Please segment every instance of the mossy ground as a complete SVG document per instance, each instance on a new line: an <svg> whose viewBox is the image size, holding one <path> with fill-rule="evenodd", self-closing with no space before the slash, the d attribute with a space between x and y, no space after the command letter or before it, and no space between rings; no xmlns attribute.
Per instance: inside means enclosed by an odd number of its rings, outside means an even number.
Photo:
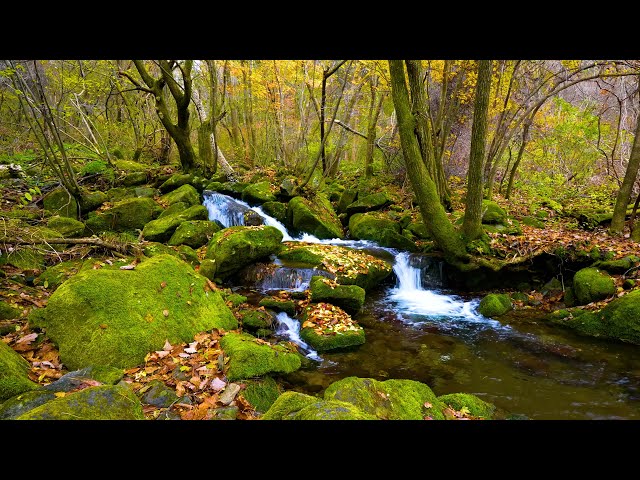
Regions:
<svg viewBox="0 0 640 480"><path fill-rule="evenodd" d="M29 365L23 358L4 342L0 341L0 403L5 400L21 393L38 388L38 385L30 380L28 376Z"/></svg>

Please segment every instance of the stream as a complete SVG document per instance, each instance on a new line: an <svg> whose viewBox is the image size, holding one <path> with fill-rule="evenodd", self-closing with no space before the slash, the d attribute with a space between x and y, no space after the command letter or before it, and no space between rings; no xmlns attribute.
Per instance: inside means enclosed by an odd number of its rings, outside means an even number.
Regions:
<svg viewBox="0 0 640 480"><path fill-rule="evenodd" d="M447 288L443 279L443 263L433 257L380 247L373 242L334 239L320 240L309 234L292 235L282 223L266 214L261 208L216 192L205 191L203 205L208 209L209 219L225 226L243 225L245 212L249 209L263 217L264 224L276 227L283 233L283 241L300 241L341 245L363 250L393 263L393 274L375 289L367 293L363 309L353 317L365 330L366 343L352 349L318 354L299 339L299 321L283 313L278 314L276 335L298 344L302 353L314 362L312 367L299 370L285 377L286 388L312 394L320 393L333 382L348 376L368 377L383 380L394 378L417 380L430 386L437 395L460 392L475 394L516 418L539 419L640 419L640 349L636 346L579 336L570 331L546 323L535 309L514 310L495 320L480 315L477 310L480 298L461 294ZM312 276L323 272L287 266L276 260L271 274L254 285L243 285L233 289L256 300L273 290L305 291Z"/></svg>

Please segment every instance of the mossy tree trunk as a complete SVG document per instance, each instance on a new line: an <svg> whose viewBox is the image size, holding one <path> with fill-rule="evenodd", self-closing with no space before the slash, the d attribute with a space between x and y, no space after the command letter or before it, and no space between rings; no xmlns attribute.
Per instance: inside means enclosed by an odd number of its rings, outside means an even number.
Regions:
<svg viewBox="0 0 640 480"><path fill-rule="evenodd" d="M475 97L469 162L467 180L467 191L463 231L468 240L474 240L482 234L482 228L481 224L482 214L483 181L482 176L483 163L485 158L485 147L488 118L488 112L489 96L491 88L492 60L478 60L478 74Z"/></svg>
<svg viewBox="0 0 640 480"><path fill-rule="evenodd" d="M196 157L190 137L190 126L189 122L190 116L189 108L192 91L192 81L191 72L193 64L192 59L181 62L174 60L159 60L155 62L159 67L160 77L154 78L149 72L143 60L132 60L146 87L127 72L119 72L129 80L141 91L153 94L155 100L156 112L162 124L175 143L179 153L182 169L186 172L192 171L196 166ZM176 107L177 117L175 124L172 118L168 103L165 87L167 87ZM181 84L176 80L175 72L180 72Z"/></svg>
<svg viewBox="0 0 640 480"><path fill-rule="evenodd" d="M246 151L245 155L248 167L253 168L255 160L257 143L253 119L252 88L252 60L242 60L241 63L243 65L244 101L244 119L247 132Z"/></svg>
<svg viewBox="0 0 640 480"><path fill-rule="evenodd" d="M382 104L385 96L384 93L378 94L378 76L371 76L370 83L371 98L369 108L367 130L367 144L365 158L365 177L369 178L373 176L373 159L376 137L376 128L381 110L382 110Z"/></svg>
<svg viewBox="0 0 640 480"><path fill-rule="evenodd" d="M389 60L390 75L392 95L398 122L400 138L406 166L414 193L426 226L434 239L450 262L456 264L468 262L469 257L464 244L459 234L449 220L443 206L440 201L436 186L425 165L415 133L416 125L416 120L412 114L408 91L405 79L405 70L402 60Z"/></svg>
<svg viewBox="0 0 640 480"><path fill-rule="evenodd" d="M609 231L612 234L621 234L624 229L627 207L630 201L632 191L640 165L640 115L637 122L634 140L629 160L623 181L617 196L612 219Z"/></svg>

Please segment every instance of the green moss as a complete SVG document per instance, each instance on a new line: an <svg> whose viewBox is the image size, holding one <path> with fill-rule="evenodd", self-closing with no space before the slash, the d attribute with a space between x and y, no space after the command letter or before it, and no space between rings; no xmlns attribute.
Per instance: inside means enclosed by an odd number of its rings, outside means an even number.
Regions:
<svg viewBox="0 0 640 480"><path fill-rule="evenodd" d="M310 284L311 302L327 302L337 306L343 309L348 313L352 315L356 314L361 308L364 303L365 297L365 290L357 285L340 285L322 276L312 276Z"/></svg>
<svg viewBox="0 0 640 480"><path fill-rule="evenodd" d="M137 265L134 270L113 270L105 269L81 271L58 288L50 298L40 318L34 318L34 325L45 327L48 336L58 345L61 359L68 368L74 369L96 364L127 368L143 363L146 353L162 348L167 338L171 343L191 341L194 334L214 328L227 329L237 328L237 321L217 292L205 290L206 280L185 263L169 255L159 255Z"/></svg>
<svg viewBox="0 0 640 480"><path fill-rule="evenodd" d="M273 201L268 201L261 205L262 210L268 215L273 217L282 223L286 223L287 219L287 204L281 202Z"/></svg>
<svg viewBox="0 0 640 480"><path fill-rule="evenodd" d="M29 363L4 342L0 341L0 403L7 399L24 392L40 387L29 379L28 374L30 367Z"/></svg>
<svg viewBox="0 0 640 480"><path fill-rule="evenodd" d="M296 305L294 301L290 300L281 300L271 297L266 297L261 299L258 305L273 310L280 312L284 312L293 317L296 313Z"/></svg>
<svg viewBox="0 0 640 480"><path fill-rule="evenodd" d="M208 220L208 214L207 208L201 205L194 205L182 211L153 220L145 224L143 230L143 235L146 240L153 241L164 242L168 241L182 222L190 220Z"/></svg>
<svg viewBox="0 0 640 480"><path fill-rule="evenodd" d="M248 185L247 183L239 182L223 182L217 191L224 194L231 196L235 198L240 198L243 191Z"/></svg>
<svg viewBox="0 0 640 480"><path fill-rule="evenodd" d="M511 298L506 294L487 294L481 301L477 310L485 317L494 317L502 315L512 308Z"/></svg>
<svg viewBox="0 0 640 480"><path fill-rule="evenodd" d="M21 310L18 309L8 304L7 302L0 300L0 320L19 318L21 314Z"/></svg>
<svg viewBox="0 0 640 480"><path fill-rule="evenodd" d="M164 194L171 191L183 186L191 183L194 179L193 175L189 174L184 174L176 173L169 177L166 181L162 183L159 187L160 192Z"/></svg>
<svg viewBox="0 0 640 480"><path fill-rule="evenodd" d="M44 267L44 256L43 254L28 247L21 247L8 254L4 254L0 255L0 264L6 263L15 267L21 270L42 270Z"/></svg>
<svg viewBox="0 0 640 480"><path fill-rule="evenodd" d="M119 202L126 199L136 197L132 190L124 187L117 187L111 189L106 192L107 199L111 202Z"/></svg>
<svg viewBox="0 0 640 480"><path fill-rule="evenodd" d="M399 234L402 230L399 222L390 219L387 214L380 212L372 212L370 213L358 213L351 216L349 220L349 230L352 237L356 239L364 239L377 241L381 238L382 234L385 230L390 230Z"/></svg>
<svg viewBox="0 0 640 480"><path fill-rule="evenodd" d="M300 338L318 352L322 352L361 345L365 343L365 334L364 329L355 322L352 323L356 330L338 331L340 332L333 331L326 334L319 334L314 329L309 327L300 329ZM308 313L313 311L314 306L311 304L305 312L304 317L306 319Z"/></svg>
<svg viewBox="0 0 640 480"><path fill-rule="evenodd" d="M612 277L596 268L585 268L576 272L573 281L573 290L578 305L583 305L606 298L615 294L615 283Z"/></svg>
<svg viewBox="0 0 640 480"><path fill-rule="evenodd" d="M232 305L232 307L236 307L243 303L247 302L247 297L236 293L231 293L233 294L223 295L225 302L230 302Z"/></svg>
<svg viewBox="0 0 640 480"><path fill-rule="evenodd" d="M158 217L158 219L166 217L177 213L182 212L188 208L187 204L183 202L177 202L172 204L162 211L161 213Z"/></svg>
<svg viewBox="0 0 640 480"><path fill-rule="evenodd" d="M472 394L462 393L455 393L439 396L437 399L455 410L459 411L464 408L468 409L469 413L473 416L487 420L491 420L496 409L495 405L484 401Z"/></svg>
<svg viewBox="0 0 640 480"><path fill-rule="evenodd" d="M114 203L112 207L97 214L91 213L86 222L86 227L90 232L98 234L105 231L126 232L136 232L136 230L141 229L149 222L158 217L163 210L153 199L147 198L129 198L118 202Z"/></svg>
<svg viewBox="0 0 640 480"><path fill-rule="evenodd" d="M431 235L423 222L412 222L408 224L407 229L416 236L421 239L427 240L431 239Z"/></svg>
<svg viewBox="0 0 640 480"><path fill-rule="evenodd" d="M245 309L238 312L241 316L242 320L242 326L249 331L255 331L255 330L271 328L273 325L273 318L269 313L263 310L249 309Z"/></svg>
<svg viewBox="0 0 640 480"><path fill-rule="evenodd" d="M121 183L126 186L134 186L143 184L147 182L148 178L147 172L141 172L133 172L128 174L123 178Z"/></svg>
<svg viewBox="0 0 640 480"><path fill-rule="evenodd" d="M91 175L98 174L102 173L107 170L108 167L106 162L102 160L93 160L84 165L81 171L81 175Z"/></svg>
<svg viewBox="0 0 640 480"><path fill-rule="evenodd" d="M223 183L218 181L210 181L205 187L205 191L207 190L215 192L218 192L223 187Z"/></svg>
<svg viewBox="0 0 640 480"><path fill-rule="evenodd" d="M106 194L100 191L94 192L83 192L80 201L81 212L85 214L92 211L96 209L108 200L108 198Z"/></svg>
<svg viewBox="0 0 640 480"><path fill-rule="evenodd" d="M549 293L555 292L559 292L563 290L563 285L561 281L556 277L552 277L547 283L545 283L541 289L541 292L545 295Z"/></svg>
<svg viewBox="0 0 640 480"><path fill-rule="evenodd" d="M375 210L379 210L392 204L394 201L386 191L384 191L362 197L355 202L346 207L346 212L350 215Z"/></svg>
<svg viewBox="0 0 640 480"><path fill-rule="evenodd" d="M90 387L50 401L19 416L17 420L145 420L140 401L129 387L117 385L104 385L102 386Z"/></svg>
<svg viewBox="0 0 640 480"><path fill-rule="evenodd" d="M507 218L504 223L500 223L484 224L483 228L486 232L493 233L498 233L512 235L522 235L522 230L518 221L514 219Z"/></svg>
<svg viewBox="0 0 640 480"><path fill-rule="evenodd" d="M180 202L187 204L188 206L199 205L201 202L200 196L197 190L191 184L185 184L170 192L163 195L160 199L161 203L169 205Z"/></svg>
<svg viewBox="0 0 640 480"><path fill-rule="evenodd" d="M47 223L47 227L48 227L61 233L64 238L71 237L78 237L82 235L85 229L84 223L68 217L62 217L57 215L50 218Z"/></svg>
<svg viewBox="0 0 640 480"><path fill-rule="evenodd" d="M181 259L188 263L194 267L199 265L200 261L197 253L194 249L187 245L181 245L176 248L176 256Z"/></svg>
<svg viewBox="0 0 640 480"><path fill-rule="evenodd" d="M127 172L140 171L148 171L149 166L138 162L126 160L117 160L113 163L117 169Z"/></svg>
<svg viewBox="0 0 640 480"><path fill-rule="evenodd" d="M573 291L573 288L567 288L564 295L563 300L566 306L568 307L572 307L576 306L576 300L575 295Z"/></svg>
<svg viewBox="0 0 640 480"><path fill-rule="evenodd" d="M147 385L148 389L145 390L141 398L142 403L155 406L161 408L168 408L179 399L179 398L174 389L169 387L162 381L158 379L153 380Z"/></svg>
<svg viewBox="0 0 640 480"><path fill-rule="evenodd" d="M629 290L632 289L636 285L636 281L633 279L625 279L625 280L622 285L625 290Z"/></svg>
<svg viewBox="0 0 640 480"><path fill-rule="evenodd" d="M344 238L344 233L341 223L338 218L329 201L325 196L319 194L310 200L299 196L294 198L289 202L288 211L288 223L296 230L309 233L321 239Z"/></svg>
<svg viewBox="0 0 640 480"><path fill-rule="evenodd" d="M482 200L482 223L491 224L504 224L507 218L507 213L495 202L487 200Z"/></svg>
<svg viewBox="0 0 640 480"><path fill-rule="evenodd" d="M47 285L47 288L50 292L54 290L67 279L78 272L81 267L83 262L80 260L69 260L49 267L39 275L35 282L36 285Z"/></svg>
<svg viewBox="0 0 640 480"><path fill-rule="evenodd" d="M43 208L54 214L75 219L78 219L78 205L76 201L64 188L60 187L51 191L43 197Z"/></svg>
<svg viewBox="0 0 640 480"><path fill-rule="evenodd" d="M216 270L216 264L214 260L208 259L202 259L198 271L199 274L211 280L215 281L216 277L215 278Z"/></svg>
<svg viewBox="0 0 640 480"><path fill-rule="evenodd" d="M525 225L530 226L535 228L544 229L546 226L544 222L534 217L530 216L524 216L526 217L522 217L520 221Z"/></svg>
<svg viewBox="0 0 640 480"><path fill-rule="evenodd" d="M510 294L512 300L521 302L525 304L525 305L529 303L529 299L528 295L522 292L515 292Z"/></svg>
<svg viewBox="0 0 640 480"><path fill-rule="evenodd" d="M350 403L363 412L379 419L400 420L422 420L427 416L439 420L444 419L442 412L443 404L438 400L433 392L426 384L411 380L392 379L381 382L370 378L347 377L329 385L324 394L324 399L341 401Z"/></svg>
<svg viewBox="0 0 640 480"><path fill-rule="evenodd" d="M634 267L640 260L636 255L631 255L616 260L602 261L595 262L592 266L608 272L612 274L623 274Z"/></svg>
<svg viewBox="0 0 640 480"><path fill-rule="evenodd" d="M270 181L263 181L247 186L242 192L241 198L244 201L251 204L261 204L267 202L272 202L276 201L276 197L274 193L275 188L271 186Z"/></svg>
<svg viewBox="0 0 640 480"><path fill-rule="evenodd" d="M152 198L156 196L158 192L155 188L147 187L139 187L134 189L134 194L136 197L143 198Z"/></svg>
<svg viewBox="0 0 640 480"><path fill-rule="evenodd" d="M323 261L322 255L315 253L304 247L298 249L295 244L291 245L285 245L285 249L278 253L278 258L285 261L303 264L310 266L315 266L320 265Z"/></svg>
<svg viewBox="0 0 640 480"><path fill-rule="evenodd" d="M194 220L183 222L179 225L167 243L173 246L185 244L193 248L198 248L208 243L212 236L221 229L216 223L208 220Z"/></svg>
<svg viewBox="0 0 640 480"><path fill-rule="evenodd" d="M228 380L233 381L252 378L274 373L287 374L300 368L301 362L298 354L285 345L270 345L258 343L256 338L246 334L229 333L220 339L220 344L229 360L226 373Z"/></svg>
<svg viewBox="0 0 640 480"><path fill-rule="evenodd" d="M375 416L364 413L350 403L337 401L317 401L300 410L293 418L293 420L376 420Z"/></svg>
<svg viewBox="0 0 640 480"><path fill-rule="evenodd" d="M346 188L342 193L338 201L337 210L340 213L346 213L348 206L355 202L358 195L357 189L352 189Z"/></svg>
<svg viewBox="0 0 640 480"><path fill-rule="evenodd" d="M4 402L0 404L0 420L14 419L27 412L37 407L57 398L54 392L38 388L40 389L31 390L21 393L8 399Z"/></svg>
<svg viewBox="0 0 640 480"><path fill-rule="evenodd" d="M143 254L147 257L151 258L160 255L171 255L176 256L177 252L173 249L161 243L157 242L147 242L143 248Z"/></svg>
<svg viewBox="0 0 640 480"><path fill-rule="evenodd" d="M271 377L266 377L259 379L245 381L246 387L241 393L241 396L250 403L255 410L259 413L263 413L267 412L280 395L281 391L275 380Z"/></svg>
<svg viewBox="0 0 640 480"><path fill-rule="evenodd" d="M293 391L288 391L281 394L273 403L261 418L263 420L291 420L304 408L317 402L320 400L316 397Z"/></svg>
<svg viewBox="0 0 640 480"><path fill-rule="evenodd" d="M281 231L274 227L261 225L263 226L236 226L226 228L214 234L208 245L205 258L213 260L217 266L215 275L223 279L229 276L244 267L280 251L283 235Z"/></svg>

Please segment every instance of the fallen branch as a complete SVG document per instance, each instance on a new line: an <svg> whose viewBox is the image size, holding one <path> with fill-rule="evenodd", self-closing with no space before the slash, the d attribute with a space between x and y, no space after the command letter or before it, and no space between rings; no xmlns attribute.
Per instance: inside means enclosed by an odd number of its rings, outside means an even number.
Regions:
<svg viewBox="0 0 640 480"><path fill-rule="evenodd" d="M52 238L46 239L42 238L30 239L3 237L5 238L0 239L0 243L5 244L10 244L15 246L24 245L57 244L77 245L80 244L91 245L100 247L120 253L128 253L130 250L133 254L139 248L130 244L113 244L98 238L93 237L77 238Z"/></svg>

